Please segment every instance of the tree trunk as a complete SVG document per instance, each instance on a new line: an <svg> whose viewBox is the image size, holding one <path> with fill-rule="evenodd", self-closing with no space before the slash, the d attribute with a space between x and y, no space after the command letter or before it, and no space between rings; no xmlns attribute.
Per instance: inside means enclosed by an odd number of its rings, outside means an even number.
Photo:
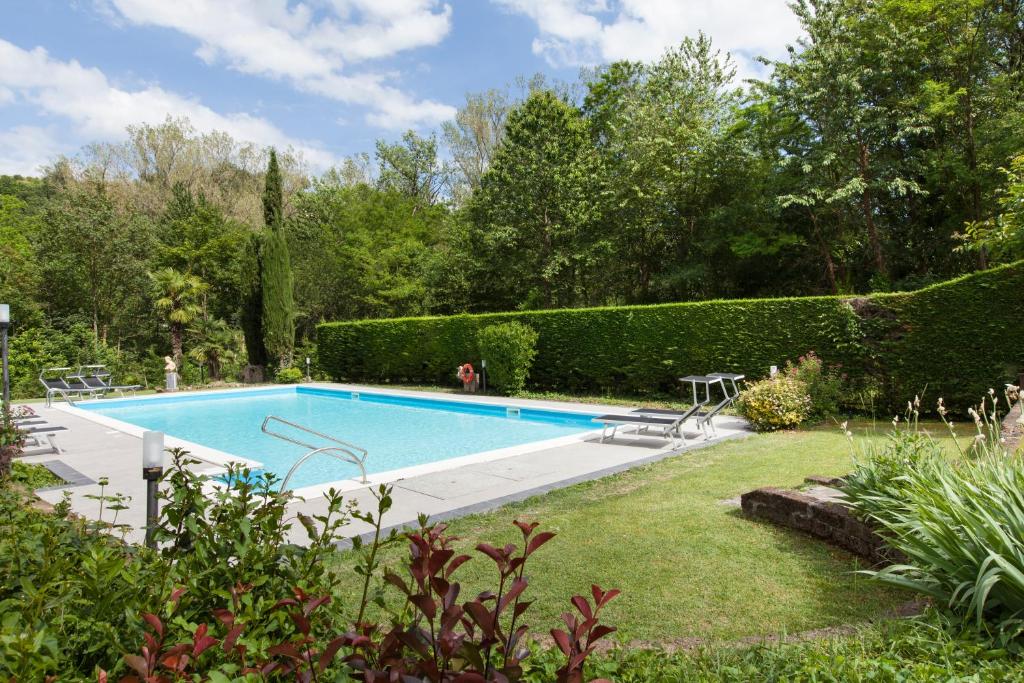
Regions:
<svg viewBox="0 0 1024 683"><path fill-rule="evenodd" d="M829 246L822 236L816 214L812 211L810 216L819 247L821 253L825 264L825 272L830 289L833 294L838 294L839 290L837 282L835 262L831 255Z"/></svg>
<svg viewBox="0 0 1024 683"><path fill-rule="evenodd" d="M171 335L172 357L176 365L180 372L183 361L183 330L181 325L173 322L170 329Z"/></svg>
<svg viewBox="0 0 1024 683"><path fill-rule="evenodd" d="M879 274L888 277L888 272L882 249L880 239L873 215L873 204L870 186L871 179L870 175L869 156L868 147L863 143L859 144L859 163L861 178L866 185L861 194L861 207L864 218L875 266Z"/></svg>

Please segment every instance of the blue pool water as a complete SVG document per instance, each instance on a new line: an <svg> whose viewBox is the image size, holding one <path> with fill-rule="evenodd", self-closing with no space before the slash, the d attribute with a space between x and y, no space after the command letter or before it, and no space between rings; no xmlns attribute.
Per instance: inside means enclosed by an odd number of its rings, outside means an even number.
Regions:
<svg viewBox="0 0 1024 683"><path fill-rule="evenodd" d="M316 387L288 387L277 390L102 401L78 404L82 409L232 454L261 461L266 469L282 477L307 450L261 433L260 427L266 415L274 415L368 449L367 473L377 473L502 448L586 432L595 428L591 415L522 408L518 417L508 417L505 406L489 406L459 402L362 393L357 399L349 392ZM294 488L358 477L358 467L329 457L315 457L297 471L289 485ZM307 435L311 445L330 445ZM302 436L279 425L275 429Z"/></svg>

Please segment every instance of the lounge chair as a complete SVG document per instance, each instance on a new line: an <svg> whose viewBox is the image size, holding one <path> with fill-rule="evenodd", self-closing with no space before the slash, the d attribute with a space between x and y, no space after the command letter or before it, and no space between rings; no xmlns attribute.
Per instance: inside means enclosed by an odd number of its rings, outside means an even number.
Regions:
<svg viewBox="0 0 1024 683"><path fill-rule="evenodd" d="M110 379L111 375L104 365L81 366L76 374L69 376L93 390L102 394L115 392L124 397L126 392L131 392L133 396L137 390L143 389L141 385L114 385Z"/></svg>
<svg viewBox="0 0 1024 683"><path fill-rule="evenodd" d="M62 374L56 377L47 377L56 373L62 373L70 370L70 368L62 367L60 368L45 368L40 372L39 381L46 389L46 406L51 407L54 397L60 397L70 404L74 403L72 396L76 396L80 398L87 394L94 395L96 391L84 385L79 386L70 384Z"/></svg>
<svg viewBox="0 0 1024 683"><path fill-rule="evenodd" d="M671 439L673 447L679 443L677 438L682 436L681 426L684 421L682 415L667 417L657 417L639 414L609 414L596 417L592 420L603 424L601 443L605 442L609 438L614 438L618 428L622 426L636 426L636 434L646 434L652 429L659 429L662 437ZM611 434L608 434L608 427L612 428Z"/></svg>

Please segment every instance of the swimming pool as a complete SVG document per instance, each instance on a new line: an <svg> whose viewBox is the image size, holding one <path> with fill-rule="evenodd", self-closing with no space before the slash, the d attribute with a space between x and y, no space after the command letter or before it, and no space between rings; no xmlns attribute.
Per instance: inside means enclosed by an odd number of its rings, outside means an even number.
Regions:
<svg viewBox="0 0 1024 683"><path fill-rule="evenodd" d="M265 469L283 478L296 460L309 450L263 434L260 428L265 417L271 414L367 449L366 468L368 474L398 473L457 458L582 435L595 429L593 414L417 397L376 392L357 392L323 387L299 386L258 390L229 391L127 399L108 399L77 403L79 409L140 428L161 431L170 436L234 456L259 461ZM329 457L313 457L294 474L289 487L295 489L359 477L358 467ZM330 445L307 435L312 445Z"/></svg>

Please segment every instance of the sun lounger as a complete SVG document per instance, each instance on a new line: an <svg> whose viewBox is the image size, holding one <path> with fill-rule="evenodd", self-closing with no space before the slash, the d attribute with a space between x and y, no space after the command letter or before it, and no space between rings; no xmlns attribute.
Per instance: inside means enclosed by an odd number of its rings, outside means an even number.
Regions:
<svg viewBox="0 0 1024 683"><path fill-rule="evenodd" d="M104 393L115 392L123 397L127 391L133 394L143 387L139 385L114 385L110 379L111 375L104 365L88 365L80 367L77 374L69 376L97 392Z"/></svg>
<svg viewBox="0 0 1024 683"><path fill-rule="evenodd" d="M96 391L83 384L79 385L69 383L63 374L53 377L47 377L56 373L63 373L71 369L64 367L62 368L45 368L40 372L39 381L46 389L46 406L50 408L54 397L60 397L72 405L75 395L80 398L87 394L91 396L95 395Z"/></svg>
<svg viewBox="0 0 1024 683"><path fill-rule="evenodd" d="M603 423L601 442L605 442L609 438L614 438L618 428L624 426L635 426L637 435L649 433L651 429L658 429L662 437L671 439L673 446L677 445L677 436L681 436L681 427L683 420L681 416L667 417L657 417L638 414L608 414L593 418L595 422ZM611 434L608 434L608 427L612 428Z"/></svg>

